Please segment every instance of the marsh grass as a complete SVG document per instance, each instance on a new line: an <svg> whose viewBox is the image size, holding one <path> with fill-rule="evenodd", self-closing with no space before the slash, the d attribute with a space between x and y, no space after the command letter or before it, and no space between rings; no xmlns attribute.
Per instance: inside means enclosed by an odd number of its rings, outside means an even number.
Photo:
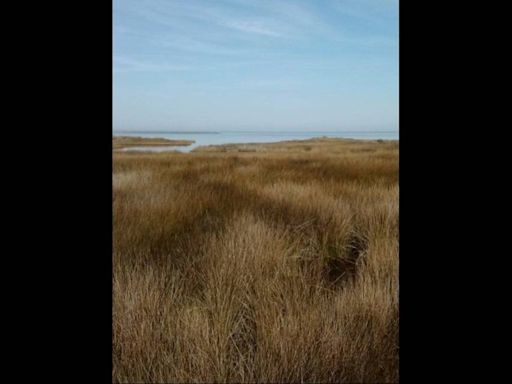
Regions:
<svg viewBox="0 0 512 384"><path fill-rule="evenodd" d="M113 136L112 143L113 149L120 149L128 147L139 146L186 146L190 145L195 142L191 140L173 140L162 138L150 138L131 136Z"/></svg>
<svg viewBox="0 0 512 384"><path fill-rule="evenodd" d="M113 266L113 382L181 382L398 382L398 150L396 141L383 143L335 140L317 140L306 142L243 146L240 153L235 146L208 149L188 154L167 153L151 154L115 153L113 180Z"/></svg>

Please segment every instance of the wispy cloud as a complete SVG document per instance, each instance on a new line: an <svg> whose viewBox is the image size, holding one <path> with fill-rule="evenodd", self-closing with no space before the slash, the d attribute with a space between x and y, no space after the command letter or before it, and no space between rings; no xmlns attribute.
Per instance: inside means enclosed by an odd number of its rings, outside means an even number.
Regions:
<svg viewBox="0 0 512 384"><path fill-rule="evenodd" d="M226 27L230 29L259 35L263 37L276 37L285 35L289 32L302 33L304 26L313 27L322 25L322 20L309 9L296 1L270 1L260 0L256 1L236 0L219 2L213 1L168 1L134 2L129 0L125 0L124 10L132 17L143 19L147 22L159 24L177 30L182 25L186 25L186 30L202 29L207 27L211 29Z"/></svg>
<svg viewBox="0 0 512 384"><path fill-rule="evenodd" d="M391 17L398 17L398 0L333 0L332 5L333 9L340 14L357 21L361 21L374 26L381 26L386 25L387 20Z"/></svg>
<svg viewBox="0 0 512 384"><path fill-rule="evenodd" d="M278 0L230 0L219 2L215 1L166 1L154 0L147 2L123 0L123 12L140 26L140 31L130 31L129 35L155 46L178 49L182 51L219 55L244 55L259 45L265 44L266 38L282 41L332 41L341 44L358 44L363 47L367 45L374 47L382 41L386 47L390 45L381 35L373 36L369 30L364 37L356 36L343 24L336 24L327 12L320 13L314 3L297 0L290 1ZM347 17L364 21L373 28L381 23L379 16L368 12L355 0L333 0L326 3L330 9ZM122 25L118 32L122 36L128 36L126 28ZM377 4L378 0L359 0L365 3L372 2ZM157 32L158 25L165 33ZM380 0L387 3L392 0ZM243 39L248 42L242 44Z"/></svg>
<svg viewBox="0 0 512 384"><path fill-rule="evenodd" d="M136 59L125 57L114 56L113 61L113 73L138 72L149 72L176 71L186 71L192 69L192 68L188 66L167 64L163 63L153 63L148 61L144 61Z"/></svg>
<svg viewBox="0 0 512 384"><path fill-rule="evenodd" d="M263 23L258 21L245 20L241 20L237 21L226 21L221 24L229 28L230 28L247 33L252 33L256 34L277 37L282 37L283 34L272 29L267 26Z"/></svg>

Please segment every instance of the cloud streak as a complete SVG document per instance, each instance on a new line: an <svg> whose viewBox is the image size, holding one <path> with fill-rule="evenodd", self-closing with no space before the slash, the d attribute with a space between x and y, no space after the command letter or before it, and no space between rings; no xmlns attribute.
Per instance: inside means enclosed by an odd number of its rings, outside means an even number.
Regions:
<svg viewBox="0 0 512 384"><path fill-rule="evenodd" d="M192 68L188 66L167 64L163 63L154 63L147 61L139 60L131 58L114 56L113 61L113 72L116 73L143 72L154 72L177 71L186 71L192 69Z"/></svg>
<svg viewBox="0 0 512 384"><path fill-rule="evenodd" d="M246 33L252 33L260 35L276 37L283 37L283 34L272 29L267 26L263 23L258 21L250 20L242 20L236 21L228 21L221 23L226 27L240 31Z"/></svg>

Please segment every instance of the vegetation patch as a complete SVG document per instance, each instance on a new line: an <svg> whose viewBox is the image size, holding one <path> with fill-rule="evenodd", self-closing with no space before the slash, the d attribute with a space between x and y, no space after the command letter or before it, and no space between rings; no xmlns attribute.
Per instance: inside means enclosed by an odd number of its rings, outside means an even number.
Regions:
<svg viewBox="0 0 512 384"><path fill-rule="evenodd" d="M186 154L113 152L113 381L121 383L144 382L244 382L289 382L378 383L398 381L398 143L320 138L306 142L293 142L205 147Z"/></svg>

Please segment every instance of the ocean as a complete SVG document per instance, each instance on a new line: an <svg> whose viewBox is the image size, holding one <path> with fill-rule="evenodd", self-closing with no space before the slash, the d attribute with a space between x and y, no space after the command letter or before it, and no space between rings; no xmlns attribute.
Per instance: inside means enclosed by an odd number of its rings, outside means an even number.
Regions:
<svg viewBox="0 0 512 384"><path fill-rule="evenodd" d="M133 147L129 150L143 150L162 151L177 150L183 152L188 152L199 146L214 145L234 143L265 143L292 140L303 140L325 136L331 138L344 138L374 140L398 140L399 136L398 131L290 131L234 131L200 132L144 131L113 131L113 135L120 136L133 136L157 138L164 138L178 140L193 140L196 142L190 146L174 147Z"/></svg>

